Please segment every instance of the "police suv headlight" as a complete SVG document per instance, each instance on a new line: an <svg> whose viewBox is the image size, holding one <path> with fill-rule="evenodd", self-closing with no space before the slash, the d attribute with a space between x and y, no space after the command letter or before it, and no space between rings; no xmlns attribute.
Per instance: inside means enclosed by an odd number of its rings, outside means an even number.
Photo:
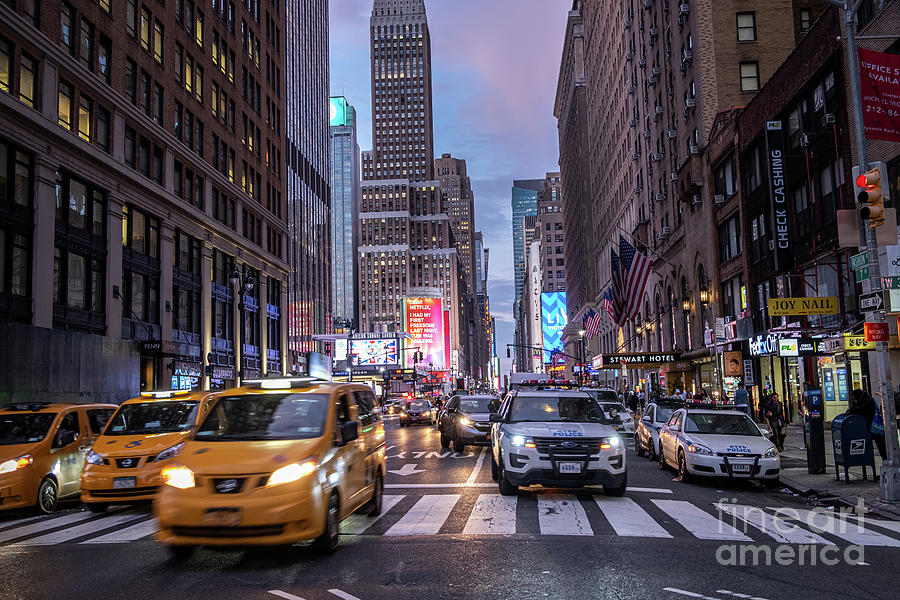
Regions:
<svg viewBox="0 0 900 600"><path fill-rule="evenodd" d="M102 456L95 452L96 451L90 450L86 456L85 460L88 464L97 465L103 465L103 460Z"/></svg>
<svg viewBox="0 0 900 600"><path fill-rule="evenodd" d="M772 446L764 453L763 457L766 458L774 458L778 456L778 451L776 447Z"/></svg>
<svg viewBox="0 0 900 600"><path fill-rule="evenodd" d="M186 442L182 442L178 444L167 449L163 451L158 454L155 460L158 462L164 460L172 458L180 454Z"/></svg>
<svg viewBox="0 0 900 600"><path fill-rule="evenodd" d="M691 443L687 448L688 452L699 455L704 455L708 456L714 454L711 450L705 446L698 444Z"/></svg>
<svg viewBox="0 0 900 600"><path fill-rule="evenodd" d="M618 436L611 436L613 437L603 438L601 441L600 449L605 449L618 448L621 444L621 438Z"/></svg>
<svg viewBox="0 0 900 600"><path fill-rule="evenodd" d="M524 436L515 435L511 437L510 444L512 447L516 447L535 448L536 446L533 440L525 438Z"/></svg>

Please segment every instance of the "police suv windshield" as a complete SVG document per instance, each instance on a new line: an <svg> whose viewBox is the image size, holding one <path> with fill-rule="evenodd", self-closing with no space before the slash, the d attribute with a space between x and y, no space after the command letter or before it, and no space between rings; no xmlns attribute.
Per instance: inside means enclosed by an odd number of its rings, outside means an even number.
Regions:
<svg viewBox="0 0 900 600"><path fill-rule="evenodd" d="M20 413L0 415L0 445L12 445L39 442L46 437L57 413Z"/></svg>
<svg viewBox="0 0 900 600"><path fill-rule="evenodd" d="M198 401L149 401L142 403L126 404L120 407L111 420L103 434L107 435L129 435L170 433L188 430L195 423Z"/></svg>
<svg viewBox="0 0 900 600"><path fill-rule="evenodd" d="M685 423L684 433L694 433L751 436L761 436L760 432L750 418L743 414L688 413Z"/></svg>
<svg viewBox="0 0 900 600"><path fill-rule="evenodd" d="M605 414L601 406L589 394L579 395L518 395L512 403L510 418L510 422L584 422L608 424Z"/></svg>
<svg viewBox="0 0 900 600"><path fill-rule="evenodd" d="M200 427L194 439L202 441L242 441L306 439L319 437L323 434L330 395L322 393L289 393L285 394L257 394L222 398L215 406Z"/></svg>

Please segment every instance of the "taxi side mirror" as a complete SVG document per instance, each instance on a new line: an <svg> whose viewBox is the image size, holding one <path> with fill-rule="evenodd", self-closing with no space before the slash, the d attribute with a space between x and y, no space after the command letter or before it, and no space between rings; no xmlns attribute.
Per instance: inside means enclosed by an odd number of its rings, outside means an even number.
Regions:
<svg viewBox="0 0 900 600"><path fill-rule="evenodd" d="M56 448L60 448L65 447L71 444L75 441L76 437L76 432L72 430L62 430L62 429L58 431L55 442L53 445Z"/></svg>
<svg viewBox="0 0 900 600"><path fill-rule="evenodd" d="M341 424L340 431L342 444L346 444L359 438L359 426L358 421L348 421Z"/></svg>
<svg viewBox="0 0 900 600"><path fill-rule="evenodd" d="M491 413L489 417L489 421L492 423L501 423L503 422L503 418L497 413Z"/></svg>

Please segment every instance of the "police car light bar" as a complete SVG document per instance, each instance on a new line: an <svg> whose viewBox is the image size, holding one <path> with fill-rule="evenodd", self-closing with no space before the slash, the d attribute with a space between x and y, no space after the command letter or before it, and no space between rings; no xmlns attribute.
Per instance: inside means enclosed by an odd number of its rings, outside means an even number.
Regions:
<svg viewBox="0 0 900 600"><path fill-rule="evenodd" d="M542 380L536 379L531 379L517 383L518 386L523 387L534 387L539 389L573 387L577 387L581 385L574 380L558 379L546 379Z"/></svg>

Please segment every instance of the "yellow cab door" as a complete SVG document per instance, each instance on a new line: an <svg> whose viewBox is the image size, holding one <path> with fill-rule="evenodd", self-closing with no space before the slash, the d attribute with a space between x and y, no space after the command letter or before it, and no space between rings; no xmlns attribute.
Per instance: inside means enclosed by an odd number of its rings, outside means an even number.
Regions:
<svg viewBox="0 0 900 600"><path fill-rule="evenodd" d="M88 408L84 409L86 426L84 428L84 432L85 436L80 445L85 454L88 452L93 444L100 435L108 421L115 412L115 408L96 407L98 408Z"/></svg>
<svg viewBox="0 0 900 600"><path fill-rule="evenodd" d="M365 500L363 492L365 484L365 462L364 441L362 437L343 443L341 433L346 423L355 422L359 432L358 416L355 401L352 397L352 393L342 389L336 395L336 437L339 445L337 453L337 462L338 468L343 468L342 479L342 512L342 517L352 513Z"/></svg>
<svg viewBox="0 0 900 600"><path fill-rule="evenodd" d="M375 396L371 390L356 389L353 393L357 408L357 412L360 423L360 437L362 441L362 448L364 455L364 484L367 490L374 482L379 464L378 453L384 446L384 438L380 415L375 405Z"/></svg>
<svg viewBox="0 0 900 600"><path fill-rule="evenodd" d="M62 416L53 435L51 450L53 458L53 471L58 478L59 492L60 497L79 492L81 473L83 468L85 455L80 449L82 442L82 421L79 417L79 408L70 408Z"/></svg>

